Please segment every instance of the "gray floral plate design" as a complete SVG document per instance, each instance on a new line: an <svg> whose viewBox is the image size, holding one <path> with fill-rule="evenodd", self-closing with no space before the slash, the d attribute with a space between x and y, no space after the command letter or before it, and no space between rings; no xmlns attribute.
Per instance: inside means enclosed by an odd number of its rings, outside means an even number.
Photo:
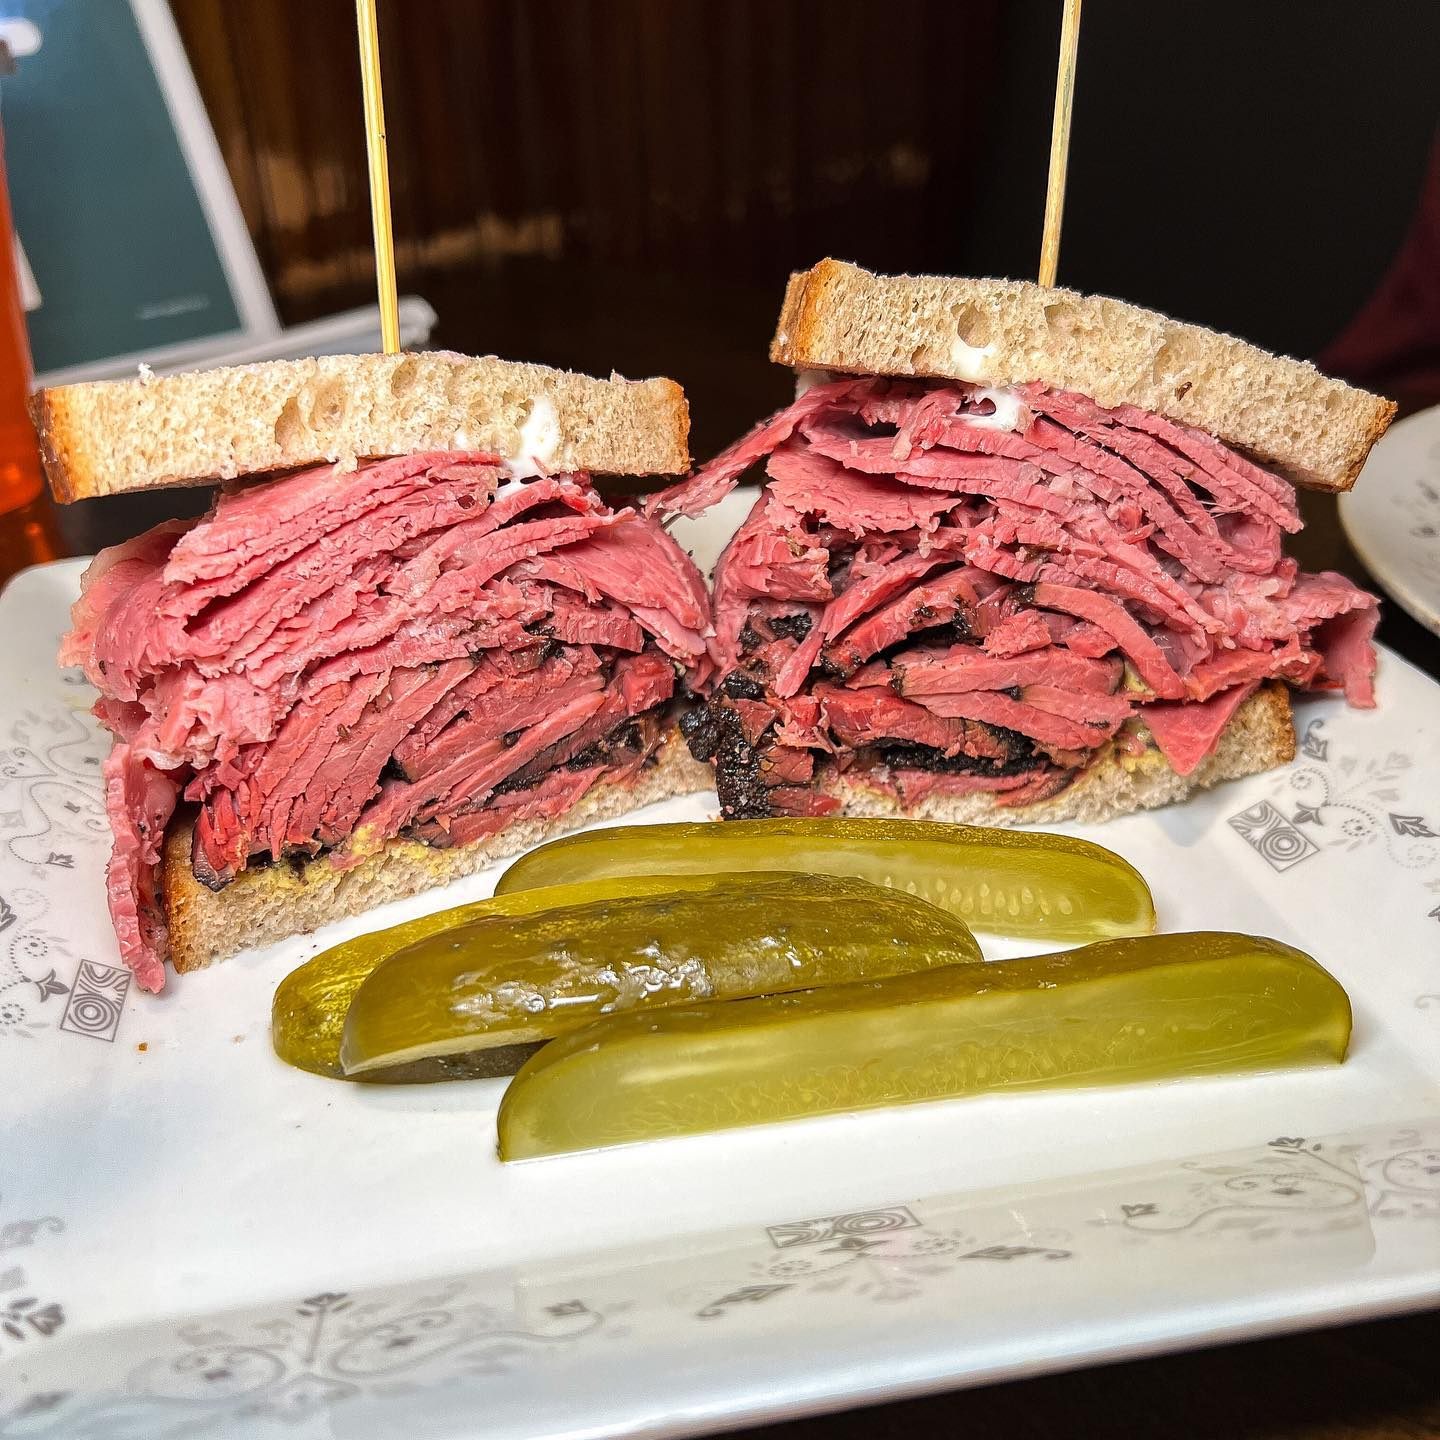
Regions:
<svg viewBox="0 0 1440 1440"><path fill-rule="evenodd" d="M1353 489L1339 496L1339 518L1357 554L1384 589L1418 621L1440 634L1440 406L1411 416L1395 425L1376 446Z"/></svg>
<svg viewBox="0 0 1440 1440"><path fill-rule="evenodd" d="M119 965L101 891L106 836L97 780L106 743L88 716L89 689L52 660L82 566L68 562L24 573L0 597L0 1323L0 1436L121 1440L184 1437L524 1437L688 1434L876 1398L1440 1303L1440 770L1440 687L1394 655L1383 656L1377 712L1301 700L1297 762L1170 809L1087 831L1143 868L1167 929L1226 927L1275 936L1311 950L1344 981L1356 1005L1355 1047L1345 1066L1325 1070L925 1105L502 1167L493 1154L498 1080L429 1087L350 1087L287 1069L269 1051L268 1012L274 985L299 962L347 935L488 893L494 872L177 980L159 998L138 992ZM703 561L712 557L744 498L685 535ZM639 819L698 818L715 813L713 794L665 802ZM1020 951L981 937L995 959Z"/></svg>

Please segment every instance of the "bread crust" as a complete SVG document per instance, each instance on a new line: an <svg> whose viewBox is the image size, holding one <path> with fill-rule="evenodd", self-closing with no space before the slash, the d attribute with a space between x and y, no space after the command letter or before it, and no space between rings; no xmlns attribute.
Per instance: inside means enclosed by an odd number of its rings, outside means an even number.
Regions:
<svg viewBox="0 0 1440 1440"><path fill-rule="evenodd" d="M1208 432L1306 487L1332 491L1349 489L1395 413L1395 403L1321 374L1312 364L1269 354L1242 340L1110 298L1018 281L920 276L878 276L853 265L828 259L790 278L770 352L771 360L799 369L956 379L999 386L1035 381L1078 391L1107 407L1129 404Z"/></svg>
<svg viewBox="0 0 1440 1440"><path fill-rule="evenodd" d="M654 761L629 783L598 783L571 810L551 819L519 821L494 836L452 849L439 849L414 841L394 839L349 871L337 871L320 859L298 872L284 863L242 873L220 892L212 892L196 880L191 869L191 823L174 825L167 835L162 862L162 893L175 971L191 972L245 949L310 931L334 920L358 914L377 905L437 887L587 823L619 816L663 799L711 788L711 770L693 759L677 732L670 732Z"/></svg>
<svg viewBox="0 0 1440 1440"><path fill-rule="evenodd" d="M1242 705L1222 734L1215 751L1188 776L1179 776L1154 746L1138 756L1126 755L1113 745L1064 791L1046 800L1023 806L1004 807L993 794L983 792L958 797L932 793L913 806L904 807L893 791L854 771L828 774L820 787L840 800L844 814L875 816L904 815L908 817L997 826L1051 825L1068 821L1095 823L1182 800L1198 790L1290 763L1297 750L1289 692L1282 682L1268 682Z"/></svg>
<svg viewBox="0 0 1440 1440"><path fill-rule="evenodd" d="M58 387L37 392L30 404L52 493L61 504L102 495L169 487L202 485L290 468L430 450L480 450L522 460L524 427L551 433L554 443L544 459L547 470L638 476L679 474L688 469L689 411L682 388L671 380L599 379L534 365L437 352L330 356Z"/></svg>

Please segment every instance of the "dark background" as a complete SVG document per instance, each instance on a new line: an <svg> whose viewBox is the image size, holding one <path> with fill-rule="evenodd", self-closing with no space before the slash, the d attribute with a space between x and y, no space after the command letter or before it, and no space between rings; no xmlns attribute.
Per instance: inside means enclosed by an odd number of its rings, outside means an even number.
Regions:
<svg viewBox="0 0 1440 1440"><path fill-rule="evenodd" d="M691 392L700 455L785 397L789 382L764 360L785 275L828 253L883 269L1033 277L1039 253L1058 31L1059 0L381 0L380 22L401 284L437 305L441 344L599 371L674 374ZM1440 109L1440 7L1429 0L1210 0L1206 3L1092 0L1083 13L1061 283L1126 297L1303 356L1317 355L1373 292L1415 211ZM374 297L352 0L171 0L283 313L292 320Z"/></svg>
<svg viewBox="0 0 1440 1440"><path fill-rule="evenodd" d="M1039 250L1060 6L1051 0L379 0L401 289L425 295L440 313L436 344L606 373L675 375L691 396L694 453L707 456L790 395L793 381L764 358L786 274L830 253L878 268L1033 277ZM1084 11L1060 282L1119 295L1322 363L1417 406L1440 402L1440 5L1436 0L1089 0ZM1407 1440L1440 1434L1440 1318L1430 1315L1231 1349L1134 1363L766 1429L766 1440L947 1435L1277 1440ZM170 0L283 318L293 322L374 299L353 0ZM70 507L63 520L72 547L87 551L206 500L203 492L175 491ZM1338 528L1331 496L1304 496L1309 527L1295 547L1309 569L1335 566L1365 579ZM1437 674L1437 639L1390 604L1380 637Z"/></svg>

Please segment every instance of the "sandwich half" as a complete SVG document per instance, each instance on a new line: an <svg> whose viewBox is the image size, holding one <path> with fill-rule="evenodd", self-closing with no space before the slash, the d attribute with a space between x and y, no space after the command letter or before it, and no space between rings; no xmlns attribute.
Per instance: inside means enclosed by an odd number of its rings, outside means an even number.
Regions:
<svg viewBox="0 0 1440 1440"><path fill-rule="evenodd" d="M654 514L697 514L763 461L767 477L757 502L715 569L716 691L684 721L693 754L712 762L725 815L898 814L990 823L1098 820L1179 799L1195 789L1290 761L1295 745L1287 686L1340 690L1354 706L1374 705L1376 600L1338 573L1302 574L1281 543L1301 526L1294 486L1347 489L1393 414L1394 405L1240 341L1109 299L1014 282L877 275L830 260L791 278L770 357L799 371L797 400L650 505Z"/></svg>
<svg viewBox="0 0 1440 1440"><path fill-rule="evenodd" d="M429 354L322 358L41 391L33 406L53 489L60 500L169 486L221 485L203 519L171 522L100 554L86 572L61 654L100 690L95 712L116 738L103 775L114 846L106 880L120 951L146 989L162 988L167 958L181 972L465 874L563 829L711 783L673 734L680 696L709 677L709 596L691 560L653 519L598 492L590 476L677 475L688 467L686 400L672 381L601 380L500 360Z"/></svg>

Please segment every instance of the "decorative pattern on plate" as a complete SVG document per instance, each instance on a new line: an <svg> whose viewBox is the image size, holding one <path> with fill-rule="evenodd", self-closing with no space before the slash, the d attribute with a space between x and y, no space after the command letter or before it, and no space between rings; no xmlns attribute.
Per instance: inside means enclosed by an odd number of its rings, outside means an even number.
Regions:
<svg viewBox="0 0 1440 1440"><path fill-rule="evenodd" d="M285 1309L181 1325L174 1347L132 1365L119 1391L99 1396L72 1390L36 1390L0 1421L0 1436L133 1437L151 1440L203 1435L234 1421L304 1423L364 1395L395 1397L504 1375L544 1361L600 1331L606 1320L579 1300L550 1305L533 1321L523 1321L467 1281L455 1280L431 1289L353 1295L337 1291L313 1295Z"/></svg>
<svg viewBox="0 0 1440 1440"><path fill-rule="evenodd" d="M534 1372L547 1364L644 1367L658 1343L677 1340L676 1322L767 1329L799 1307L813 1326L840 1308L910 1305L979 1314L1032 1305L1061 1283L1087 1291L1135 1246L1201 1246L1195 1283L1242 1287L1268 1258L1293 1273L1298 1257L1327 1252L1362 1264L1373 1252L1372 1222L1440 1225L1440 1122L1320 1141L1285 1136L1250 1151L1092 1178L1068 1190L1032 1189L887 1206L703 1237L664 1260L642 1251L616 1253L600 1268L592 1256L572 1272L562 1261L532 1267L534 1273L461 1276L426 1288L315 1294L287 1306L198 1319L168 1332L158 1325L131 1336L99 1335L88 1343L122 1371L110 1385L87 1384L90 1365L71 1362L68 1388L43 1381L0 1418L0 1437L166 1440L224 1433L237 1424L281 1421L318 1436L332 1434L330 1413L364 1398L416 1407L443 1398L448 1413L479 1413L511 1381L532 1399L545 1388ZM17 1312L19 1329L50 1334L64 1319L59 1307L28 1301ZM1138 1267L1163 1285L1167 1272L1146 1261Z"/></svg>
<svg viewBox="0 0 1440 1440"><path fill-rule="evenodd" d="M0 756L0 859L5 865L5 890L0 893L0 1041L36 1038L55 1031L114 1041L129 985L129 971L78 955L60 920L78 868L88 875L100 866L109 842L99 774L107 742L88 715L57 707L30 706L10 724ZM66 684L85 685L78 671L63 672Z"/></svg>
<svg viewBox="0 0 1440 1440"><path fill-rule="evenodd" d="M64 1324L66 1317L61 1303L43 1297L43 1291L30 1279L24 1266L11 1263L16 1258L7 1252L31 1248L46 1237L61 1234L66 1229L63 1220L53 1215L6 1220L0 1207L0 1360L5 1358L26 1342L52 1337Z"/></svg>
<svg viewBox="0 0 1440 1440"><path fill-rule="evenodd" d="M1261 1155L1249 1163L1213 1164L1188 1161L1182 1168L1197 1176L1187 1193L1164 1204L1151 1201L1122 1202L1118 1222L1126 1229L1149 1235L1175 1235L1196 1230L1241 1232L1250 1241L1273 1240L1283 1233L1275 1218L1282 1211L1294 1239L1310 1233L1296 1215L1307 1212L1339 1218L1321 1223L1320 1230L1357 1226L1366 1208L1363 1182L1353 1168L1330 1159L1320 1141L1308 1146L1304 1140L1285 1137L1271 1142L1272 1154Z"/></svg>
<svg viewBox="0 0 1440 1440"><path fill-rule="evenodd" d="M1228 823L1276 872L1284 873L1328 850L1350 855L1363 850L1381 850L1388 865L1417 873L1424 915L1440 922L1440 813L1432 814L1414 800L1408 783L1416 762L1410 754L1397 750L1366 757L1340 749L1326 730L1327 719L1317 716L1306 721L1299 742L1297 763L1277 770L1270 778L1271 800L1263 800L1229 816ZM1415 1006L1440 1012L1440 991L1418 994Z"/></svg>
<svg viewBox="0 0 1440 1440"><path fill-rule="evenodd" d="M870 1236L876 1233L916 1227L919 1223L911 1212L903 1206L891 1207L794 1222L768 1227L767 1233L776 1249L783 1249L858 1236Z"/></svg>
<svg viewBox="0 0 1440 1440"><path fill-rule="evenodd" d="M1272 869L1283 872L1320 851L1313 843L1270 802L1263 801L1231 817L1228 823L1265 859Z"/></svg>
<svg viewBox="0 0 1440 1440"><path fill-rule="evenodd" d="M81 961L59 1028L112 1043L120 1023L124 1001L130 982L130 973L125 968L104 966L92 961Z"/></svg>

